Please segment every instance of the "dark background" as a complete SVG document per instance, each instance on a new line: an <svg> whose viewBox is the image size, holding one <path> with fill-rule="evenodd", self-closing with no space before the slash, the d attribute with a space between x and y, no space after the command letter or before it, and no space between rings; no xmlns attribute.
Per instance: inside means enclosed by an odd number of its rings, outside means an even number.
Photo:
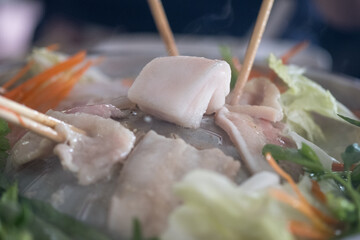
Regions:
<svg viewBox="0 0 360 240"><path fill-rule="evenodd" d="M130 0L126 1L118 0L42 0L44 7L44 14L34 36L34 43L38 40L54 21L64 20L71 24L81 26L88 24L94 24L111 29L115 33L157 32L146 0ZM261 2L261 0L163 0L163 4L173 32L179 34L216 35L242 37L251 29L256 18ZM296 6L290 19L286 20L285 26L276 38L302 41L306 39L312 43L324 48L330 53L333 59L333 71L360 77L360 39L359 28L344 28L336 26L323 17L313 0L296 0Z"/></svg>

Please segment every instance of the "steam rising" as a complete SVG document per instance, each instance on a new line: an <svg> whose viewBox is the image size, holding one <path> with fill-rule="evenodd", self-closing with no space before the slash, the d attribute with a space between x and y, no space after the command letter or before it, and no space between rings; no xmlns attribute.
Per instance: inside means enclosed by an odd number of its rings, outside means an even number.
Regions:
<svg viewBox="0 0 360 240"><path fill-rule="evenodd" d="M185 32L192 34L221 34L227 31L230 27L234 20L234 14L232 4L232 0L227 0L223 2L225 3L221 9L219 13L214 13L207 15L202 16L189 24L185 28Z"/></svg>

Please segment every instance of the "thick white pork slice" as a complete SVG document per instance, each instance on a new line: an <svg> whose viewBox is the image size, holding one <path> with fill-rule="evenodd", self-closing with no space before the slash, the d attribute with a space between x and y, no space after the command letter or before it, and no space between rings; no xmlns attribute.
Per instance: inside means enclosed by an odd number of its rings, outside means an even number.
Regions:
<svg viewBox="0 0 360 240"><path fill-rule="evenodd" d="M225 102L225 98L228 94L230 90L230 85L231 71L229 65L224 61L207 59L199 57L178 56L172 57L164 57L156 58L146 65L142 70L129 90L128 95L129 99L140 107L144 111L167 121L176 123L181 126L192 128L199 128L203 114L210 114L215 112L223 106Z"/></svg>
<svg viewBox="0 0 360 240"><path fill-rule="evenodd" d="M168 215L179 203L178 199L174 196L172 189L174 183L180 181L184 175L195 169L208 169L225 175L232 179L234 178L240 167L240 163L225 155L221 150L217 149L198 150L187 144L181 139L172 139L161 136L150 130L144 137L129 156L122 170L119 180L118 188L113 196L109 213L109 226L111 230L117 232L125 237L131 237L132 223L135 218L139 219L142 225L145 236L157 236L166 229Z"/></svg>
<svg viewBox="0 0 360 240"><path fill-rule="evenodd" d="M34 159L43 157L52 153L52 151L59 157L63 167L73 172L77 175L80 184L89 184L109 176L114 165L124 160L132 149L135 141L135 137L133 133L124 127L118 122L111 119L106 119L95 115L91 115L83 113L67 114L50 110L47 114L86 131L88 136L83 135L73 131L65 124L59 124L55 127L58 132L66 137L66 142L57 145L53 142L29 132L21 139L16 144L12 150L10 155L10 159L14 165L19 165L25 163Z"/></svg>
<svg viewBox="0 0 360 240"><path fill-rule="evenodd" d="M241 97L239 104L233 106L229 105L224 106L216 115L215 121L220 127L226 131L237 148L240 155L246 164L249 170L253 173L259 172L265 170L271 170L270 166L266 163L262 154L262 149L264 145L269 143L279 145L291 145L290 140L283 135L284 125L279 122L283 116L281 106L278 101L280 97L280 93L274 84L266 79L258 78L260 79L254 79L247 83L244 89L244 93Z"/></svg>

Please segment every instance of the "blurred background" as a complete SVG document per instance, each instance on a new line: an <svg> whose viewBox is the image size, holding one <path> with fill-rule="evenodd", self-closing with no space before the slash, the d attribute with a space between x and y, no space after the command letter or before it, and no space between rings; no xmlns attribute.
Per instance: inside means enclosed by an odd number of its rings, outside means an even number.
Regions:
<svg viewBox="0 0 360 240"><path fill-rule="evenodd" d="M4 0L0 0L0 63L4 63L10 59L20 59L26 55L32 46L44 46L56 43L60 44L62 50L69 52L84 49L95 52L101 49L114 49L122 44L124 49L133 41L144 45L146 41L159 41L156 28L149 10L146 0ZM291 44L306 40L310 41L313 51L308 51L307 59L317 59L319 63L315 63L310 66L358 77L360 77L360 9L360 0L341 1L337 0L276 0L264 37L263 45L268 49L263 53L270 51L285 51ZM200 47L204 47L204 41L197 42L193 39L209 39L209 43L214 44L222 40L211 41L211 39L226 39L233 44L232 48L238 48L235 43L239 42L239 49L245 47L255 21L261 2L260 0L163 0L164 7L177 42L190 45L192 41Z"/></svg>

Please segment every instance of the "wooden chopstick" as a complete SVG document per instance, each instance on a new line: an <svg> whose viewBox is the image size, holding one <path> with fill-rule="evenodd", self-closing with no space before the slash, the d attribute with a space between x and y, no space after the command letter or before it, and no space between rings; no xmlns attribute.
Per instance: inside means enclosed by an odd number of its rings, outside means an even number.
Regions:
<svg viewBox="0 0 360 240"><path fill-rule="evenodd" d="M174 37L169 25L161 0L148 0L148 3L151 11L158 30L165 44L169 56L175 56L179 55L179 53L175 42Z"/></svg>
<svg viewBox="0 0 360 240"><path fill-rule="evenodd" d="M264 31L272 8L274 0L263 0L256 22L255 27L253 32L245 55L244 62L240 71L235 87L233 91L233 96L231 100L231 104L234 105L238 103L242 92L249 75L254 62L255 56L261 40Z"/></svg>
<svg viewBox="0 0 360 240"><path fill-rule="evenodd" d="M60 123L67 124L71 129L72 130L78 132L78 133L86 135L86 132L73 126L63 122L57 119L47 115L41 113L16 102L6 98L2 96L0 96L0 105L1 105L14 112L46 126L53 128L58 124Z"/></svg>
<svg viewBox="0 0 360 240"><path fill-rule="evenodd" d="M59 143L65 141L64 137L59 134L53 129L49 127L25 117L13 112L5 107L1 106L0 109L0 118L17 125L25 128L40 135Z"/></svg>
<svg viewBox="0 0 360 240"><path fill-rule="evenodd" d="M32 109L13 101L1 96L0 97L0 117L10 122L30 130L40 135L48 138L54 141L59 142L64 142L65 140L63 136L59 135L57 131L53 130L55 126L60 123L68 125L72 130L82 134L86 135L86 132L71 125L54 118L38 112Z"/></svg>

